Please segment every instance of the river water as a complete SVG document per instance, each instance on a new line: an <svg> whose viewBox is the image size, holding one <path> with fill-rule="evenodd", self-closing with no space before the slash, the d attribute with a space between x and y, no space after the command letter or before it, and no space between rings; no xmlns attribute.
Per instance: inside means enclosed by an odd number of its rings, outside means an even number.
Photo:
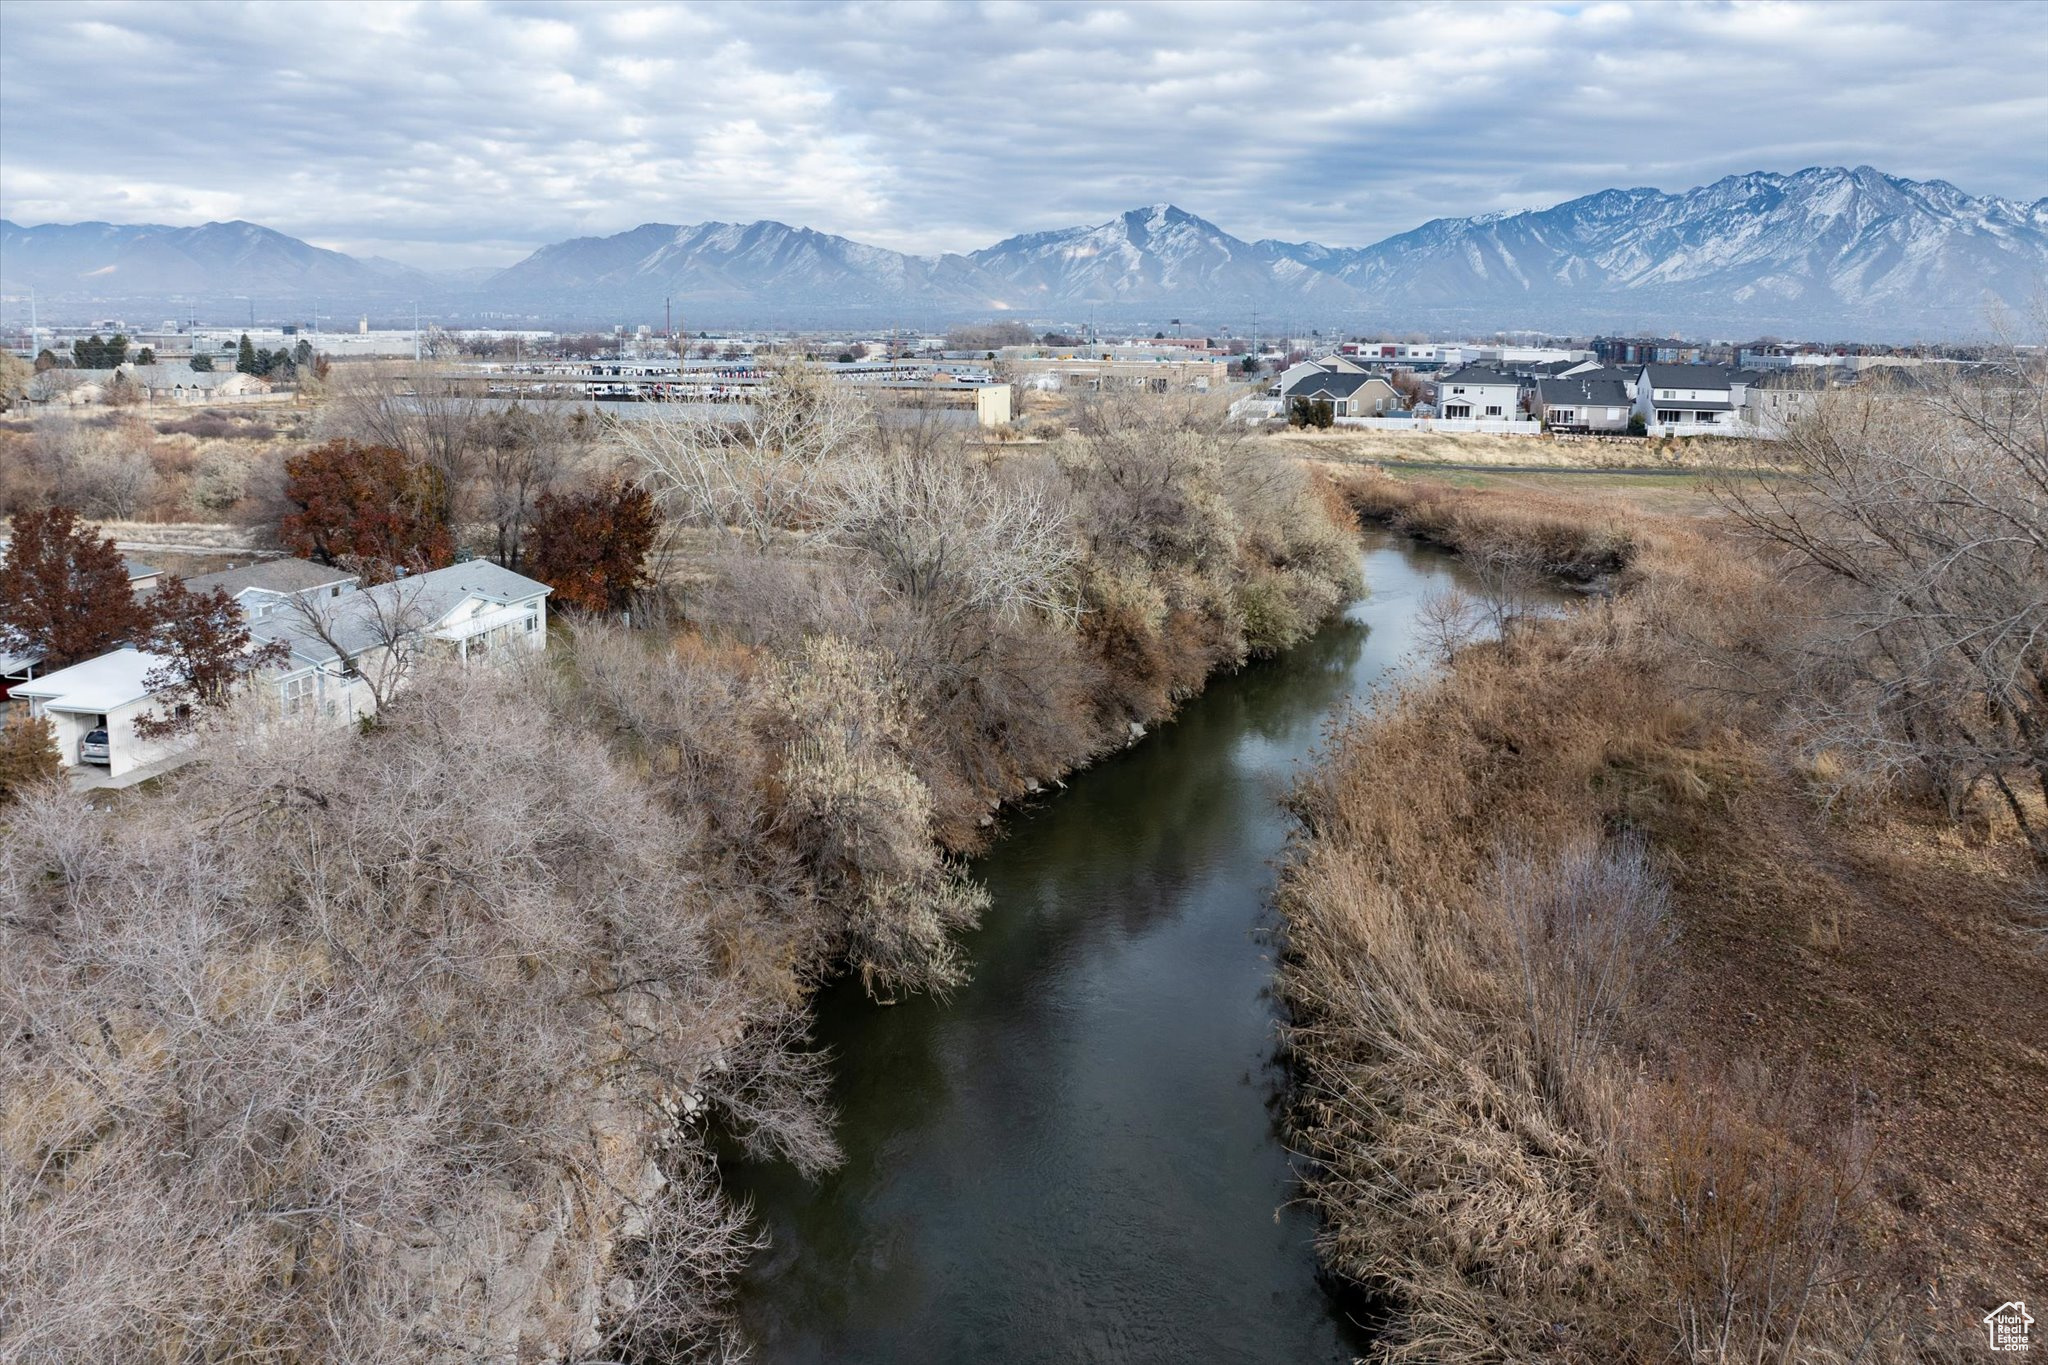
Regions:
<svg viewBox="0 0 2048 1365"><path fill-rule="evenodd" d="M819 997L817 1040L832 1051L845 1167L812 1184L777 1163L740 1163L727 1172L728 1188L751 1197L772 1239L741 1287L742 1322L765 1362L1339 1362L1353 1359L1364 1340L1316 1278L1314 1215L1301 1204L1275 1118L1283 1078L1275 1060L1268 902L1289 822L1277 803L1336 712L1413 664L1415 607L1431 586L1465 580L1455 559L1376 532L1364 544L1368 596L1295 651L1217 680L1172 723L1008 819L1008 835L973 867L994 898L983 927L965 940L975 975L950 1001L875 1006L849 981Z"/></svg>

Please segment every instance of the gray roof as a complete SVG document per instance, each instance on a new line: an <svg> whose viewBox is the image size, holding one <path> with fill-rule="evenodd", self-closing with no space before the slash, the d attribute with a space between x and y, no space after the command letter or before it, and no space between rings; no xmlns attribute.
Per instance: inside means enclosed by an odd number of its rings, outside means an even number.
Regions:
<svg viewBox="0 0 2048 1365"><path fill-rule="evenodd" d="M1285 391L1285 397L1313 397L1321 393L1333 398L1348 397L1361 387L1373 381L1377 376L1359 372L1323 372L1301 377Z"/></svg>
<svg viewBox="0 0 2048 1365"><path fill-rule="evenodd" d="M127 367L137 382L154 389L184 388L189 389L209 389L221 386L237 375L231 357L227 365L212 371L194 371L185 364L157 363L146 365L134 364Z"/></svg>
<svg viewBox="0 0 2048 1365"><path fill-rule="evenodd" d="M392 635L432 628L471 595L506 603L547 596L552 590L545 584L481 559L403 578L336 597L309 599L309 608L318 612L328 635L348 654L374 648ZM251 632L257 639L286 642L295 654L308 663L324 663L337 657L337 651L295 610L251 623Z"/></svg>
<svg viewBox="0 0 2048 1365"><path fill-rule="evenodd" d="M1731 385L1731 371L1728 367L1713 365L1673 365L1649 364L1644 367L1649 374L1651 386L1657 388L1726 389Z"/></svg>
<svg viewBox="0 0 2048 1365"><path fill-rule="evenodd" d="M340 583L354 582L356 576L342 570L295 557L256 561L185 579L185 585L193 591L203 593L220 588L233 597L253 588L279 594L303 592Z"/></svg>
<svg viewBox="0 0 2048 1365"><path fill-rule="evenodd" d="M1539 382L1539 396L1544 405L1627 407L1631 404L1623 384L1617 379L1588 380L1578 375L1563 379L1546 379Z"/></svg>
<svg viewBox="0 0 2048 1365"><path fill-rule="evenodd" d="M1474 386L1503 386L1520 388L1521 382L1517 377L1484 367L1467 366L1455 371L1439 375L1436 382L1440 385L1447 384L1462 384Z"/></svg>
<svg viewBox="0 0 2048 1365"><path fill-rule="evenodd" d="M1751 382L1750 386L1770 390L1787 390L1810 391L1836 387L1840 379L1829 366L1795 366L1782 370L1764 374Z"/></svg>

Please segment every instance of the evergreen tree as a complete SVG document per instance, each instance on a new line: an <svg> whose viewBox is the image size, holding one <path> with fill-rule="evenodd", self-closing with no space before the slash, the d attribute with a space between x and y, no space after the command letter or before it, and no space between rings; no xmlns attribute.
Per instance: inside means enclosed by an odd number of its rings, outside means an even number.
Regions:
<svg viewBox="0 0 2048 1365"><path fill-rule="evenodd" d="M255 375L259 373L259 365L258 354L248 334L244 332L240 339L236 371L246 374Z"/></svg>
<svg viewBox="0 0 2048 1365"><path fill-rule="evenodd" d="M103 369L115 369L126 361L130 340L123 334L117 332L112 339L105 344L101 352L101 363L96 367Z"/></svg>
<svg viewBox="0 0 2048 1365"><path fill-rule="evenodd" d="M304 368L312 364L315 353L309 340L301 339L294 348L292 360L294 368Z"/></svg>
<svg viewBox="0 0 2048 1365"><path fill-rule="evenodd" d="M72 350L74 367L85 370L103 368L101 357L106 348L107 343L96 332L90 338L74 342Z"/></svg>
<svg viewBox="0 0 2048 1365"><path fill-rule="evenodd" d="M156 363L156 358L153 348L148 346L143 346L139 351L135 362L140 365L152 365Z"/></svg>
<svg viewBox="0 0 2048 1365"><path fill-rule="evenodd" d="M190 367L193 372L208 373L215 371L214 358L210 354L195 350L190 360Z"/></svg>

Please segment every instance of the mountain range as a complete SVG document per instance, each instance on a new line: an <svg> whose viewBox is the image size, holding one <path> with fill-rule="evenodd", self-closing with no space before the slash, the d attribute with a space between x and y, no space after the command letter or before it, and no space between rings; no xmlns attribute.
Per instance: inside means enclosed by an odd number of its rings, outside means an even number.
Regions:
<svg viewBox="0 0 2048 1365"><path fill-rule="evenodd" d="M33 287L52 314L107 305L201 307L229 316L228 299L255 296L260 311L393 309L416 300L449 321L510 314L558 324L657 320L667 299L691 322L928 322L1007 315L1046 321L1185 319L1243 323L1252 309L1277 320L1342 326L1669 330L1911 338L1984 332L1990 308L2025 309L2048 288L2048 197L2030 203L1969 195L1941 180L1913 181L1862 167L1742 174L1677 194L1645 188L1607 190L1541 210L1438 220L1363 248L1240 238L1169 203L1134 209L1104 223L1017 235L968 254L911 255L780 222L645 224L624 233L554 242L502 271L433 272L326 250L245 221L188 228L94 223L24 227L0 220L0 289L18 295Z"/></svg>

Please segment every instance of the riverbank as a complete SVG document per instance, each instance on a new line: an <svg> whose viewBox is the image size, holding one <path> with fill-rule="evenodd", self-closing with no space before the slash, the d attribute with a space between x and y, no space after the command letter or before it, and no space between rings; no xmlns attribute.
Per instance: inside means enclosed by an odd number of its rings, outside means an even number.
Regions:
<svg viewBox="0 0 2048 1365"><path fill-rule="evenodd" d="M1720 522L1649 514L1618 499L1469 490L1361 474L1348 487L1361 515L1496 565L1475 609L1507 622L1506 639L1457 649L1453 668L1349 722L1293 798L1303 829L1283 878L1283 995L1291 1009L1296 1140L1313 1158L1325 1264L1385 1313L1378 1353L1395 1360L1942 1359L1968 1350L1981 1314L2048 1278L2037 1230L2047 1224L2048 969L2018 908L2039 883L2013 828L1986 806L1959 824L1896 791L1845 791L1830 754L1787 747L1779 701L1759 682L1812 609ZM1611 592L1561 620L1513 619L1513 575L1527 571L1601 581ZM1435 640L1455 649L1461 612L1437 603Z"/></svg>
<svg viewBox="0 0 2048 1365"><path fill-rule="evenodd" d="M715 1178L715 1137L810 1179L840 1163L825 1058L808 1045L812 1004L829 982L886 1003L947 996L969 976L960 940L990 901L961 858L993 839L1004 806L1130 744L1221 675L1310 638L1358 589L1355 530L1343 501L1293 462L1242 455L1209 413L1107 401L1089 431L1036 458L986 463L947 436L880 426L790 371L747 446L715 432L690 453L718 471L709 506L643 463L673 524L701 529L686 589L635 604L634 621L559 622L547 656L493 670L420 665L371 727L332 729L245 695L208 728L197 762L104 811L55 784L28 791L0 817L0 1013L24 1021L0 1051L0 1355L89 1359L229 1354L256 1341L278 1359L637 1359L737 1353L728 1292L758 1237Z"/></svg>
<svg viewBox="0 0 2048 1365"><path fill-rule="evenodd" d="M819 993L815 1040L831 1053L841 1167L807 1182L779 1162L730 1162L727 1188L750 1201L771 1241L742 1279L742 1322L764 1361L778 1362L1221 1360L1350 1365L1364 1345L1317 1279L1314 1213L1299 1199L1291 1151L1271 1119L1285 1079L1276 1062L1267 907L1289 823L1276 801L1332 718L1411 662L1417 604L1437 589L1478 586L1466 563L1402 537L1367 531L1363 563L1371 591L1294 648L1214 679L1154 733L1004 814L1004 835L967 866L991 898L981 926L962 939L973 973L944 1003L921 998L878 1010L852 979Z"/></svg>

